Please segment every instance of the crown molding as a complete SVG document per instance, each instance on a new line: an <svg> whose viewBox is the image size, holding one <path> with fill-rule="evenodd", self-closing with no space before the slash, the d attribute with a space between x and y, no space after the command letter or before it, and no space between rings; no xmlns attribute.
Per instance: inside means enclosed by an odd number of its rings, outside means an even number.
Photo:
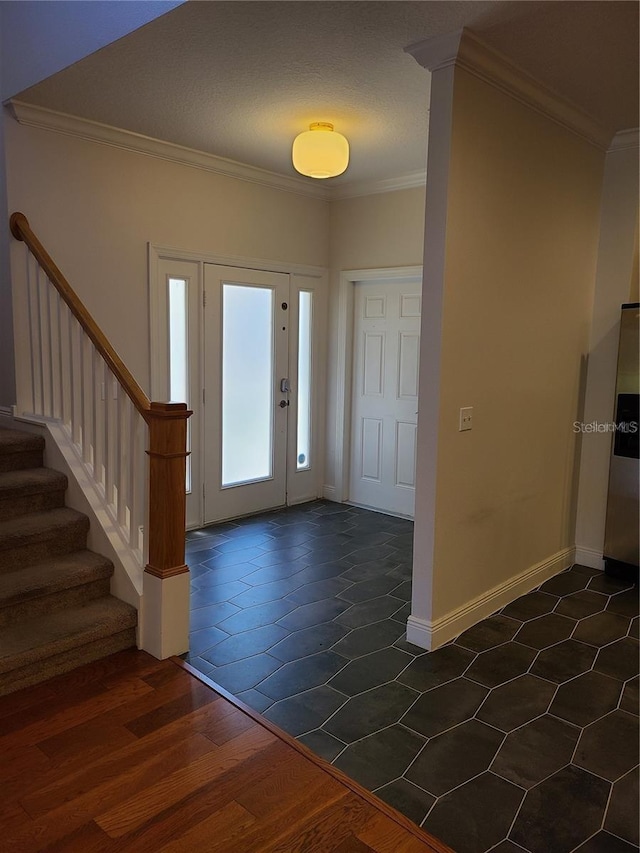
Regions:
<svg viewBox="0 0 640 853"><path fill-rule="evenodd" d="M331 188L308 182L304 179L282 175L211 154L108 125L11 99L9 107L15 118L20 124L56 132L84 140L105 144L115 148L131 151L226 176L298 194L326 200L331 197Z"/></svg>
<svg viewBox="0 0 640 853"><path fill-rule="evenodd" d="M372 181L364 181L348 183L341 186L333 187L331 191L331 199L344 199L384 193L413 188L426 186L426 169L408 173L399 177Z"/></svg>
<svg viewBox="0 0 640 853"><path fill-rule="evenodd" d="M453 33L422 41L408 46L405 51L414 57L418 63L432 72L453 66L461 68L576 134L602 150L608 150L612 134L579 108L541 83L514 63L505 55L489 46L476 35L465 28Z"/></svg>
<svg viewBox="0 0 640 853"><path fill-rule="evenodd" d="M279 174L211 154L101 123L12 99L7 105L14 118L22 125L58 132L68 136L150 156L183 165L297 194L327 201L388 192L426 185L426 169L397 177L376 181L363 181L331 186L313 181Z"/></svg>
<svg viewBox="0 0 640 853"><path fill-rule="evenodd" d="M611 141L608 152L629 149L636 149L640 147L640 130L636 128L634 129L628 129L617 132Z"/></svg>

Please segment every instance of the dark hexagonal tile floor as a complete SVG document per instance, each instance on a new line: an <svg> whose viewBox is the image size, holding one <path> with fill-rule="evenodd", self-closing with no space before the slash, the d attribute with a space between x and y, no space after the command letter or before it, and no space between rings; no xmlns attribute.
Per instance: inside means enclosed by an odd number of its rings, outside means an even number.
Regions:
<svg viewBox="0 0 640 853"><path fill-rule="evenodd" d="M616 708L619 700L622 687L621 682L596 672L589 671L563 684L558 688L549 711L556 716L580 726L585 726L593 722Z"/></svg>
<svg viewBox="0 0 640 853"><path fill-rule="evenodd" d="M505 732L512 731L546 712L556 690L556 685L527 673L509 682L494 689L490 692L476 716L481 720Z"/></svg>
<svg viewBox="0 0 640 853"><path fill-rule="evenodd" d="M491 773L485 773L438 799L423 823L423 827L438 838L444 839L458 853L482 853L494 847L507 834L524 796L524 791L505 780Z"/></svg>
<svg viewBox="0 0 640 853"><path fill-rule="evenodd" d="M437 736L431 738L416 760L406 772L405 777L435 796L443 795L488 769L504 738L504 734L476 720L469 720Z"/></svg>
<svg viewBox="0 0 640 853"><path fill-rule="evenodd" d="M631 678L637 673L639 653L639 642L635 639L626 637L600 650L593 668L597 671L623 681Z"/></svg>
<svg viewBox="0 0 640 853"><path fill-rule="evenodd" d="M610 783L572 765L564 768L528 791L509 835L510 839L532 853L569 853L601 829L610 790Z"/></svg>
<svg viewBox="0 0 640 853"><path fill-rule="evenodd" d="M448 645L428 654L422 654L414 659L398 678L398 680L416 690L425 691L451 680L463 674L475 657L475 653L454 645Z"/></svg>
<svg viewBox="0 0 640 853"><path fill-rule="evenodd" d="M495 615L488 618L470 628L456 639L456 644L477 652L482 652L513 639L515 634L522 626L520 622L502 615Z"/></svg>
<svg viewBox="0 0 640 853"><path fill-rule="evenodd" d="M558 683L567 681L591 669L597 651L592 647L574 640L566 640L541 652L531 670L532 673L548 680Z"/></svg>
<svg viewBox="0 0 640 853"><path fill-rule="evenodd" d="M492 689L528 671L536 656L535 650L515 642L511 642L479 654L467 671L467 677Z"/></svg>
<svg viewBox="0 0 640 853"><path fill-rule="evenodd" d="M392 725L358 741L348 746L334 762L335 766L370 790L387 784L400 777L425 744L425 739L402 726Z"/></svg>
<svg viewBox="0 0 640 853"><path fill-rule="evenodd" d="M458 678L423 693L401 720L402 724L415 731L428 737L432 737L473 717L487 695L489 689L463 678Z"/></svg>
<svg viewBox="0 0 640 853"><path fill-rule="evenodd" d="M527 790L570 763L581 730L570 724L545 714L509 734L499 750L491 767L493 772Z"/></svg>
<svg viewBox="0 0 640 853"><path fill-rule="evenodd" d="M621 710L615 710L585 728L582 732L574 760L575 764L602 778L613 782L625 775L638 764L638 755L640 747L638 719L633 715Z"/></svg>
<svg viewBox="0 0 640 853"><path fill-rule="evenodd" d="M536 649L544 649L568 638L576 627L576 621L555 613L551 613L532 620L523 624L514 638L517 642Z"/></svg>
<svg viewBox="0 0 640 853"><path fill-rule="evenodd" d="M579 564L550 579L430 654L406 641L406 619L410 612L412 522L342 505L319 501L187 534L188 560L192 569L192 651L185 657L198 669L452 847L458 853L626 853L638 849L638 590Z"/></svg>
<svg viewBox="0 0 640 853"><path fill-rule="evenodd" d="M604 829L616 836L621 838L637 847L639 843L638 801L640 801L639 778L638 766L636 768L614 783L609 806L604 823Z"/></svg>

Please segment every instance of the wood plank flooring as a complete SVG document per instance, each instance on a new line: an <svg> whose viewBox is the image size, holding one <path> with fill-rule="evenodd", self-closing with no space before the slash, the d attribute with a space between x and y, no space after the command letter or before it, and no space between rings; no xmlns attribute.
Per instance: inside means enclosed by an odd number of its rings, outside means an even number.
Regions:
<svg viewBox="0 0 640 853"><path fill-rule="evenodd" d="M369 853L450 853L449 849L269 723L221 691L217 692L179 660L158 661L142 652L130 649L39 685L0 699L0 850L17 852L78 853L199 853Z"/></svg>

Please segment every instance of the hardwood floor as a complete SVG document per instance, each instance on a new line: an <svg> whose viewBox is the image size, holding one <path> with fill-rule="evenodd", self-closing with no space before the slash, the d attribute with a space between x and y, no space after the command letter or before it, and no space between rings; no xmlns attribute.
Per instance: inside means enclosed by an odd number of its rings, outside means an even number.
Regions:
<svg viewBox="0 0 640 853"><path fill-rule="evenodd" d="M4 852L151 853L199 853L330 853L446 853L450 850L269 723L202 681L181 660L158 661L143 652L127 650L44 683L0 699L0 848Z"/></svg>

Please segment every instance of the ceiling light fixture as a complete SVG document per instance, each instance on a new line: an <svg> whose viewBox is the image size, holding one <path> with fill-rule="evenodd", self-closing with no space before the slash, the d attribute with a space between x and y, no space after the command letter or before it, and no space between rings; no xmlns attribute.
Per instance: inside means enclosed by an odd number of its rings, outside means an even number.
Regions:
<svg viewBox="0 0 640 853"><path fill-rule="evenodd" d="M324 179L340 175L347 169L349 161L349 144L347 140L342 134L335 132L333 124L326 122L316 122L311 124L309 130L298 135L294 140L292 150L292 159L294 168L301 174L318 179Z"/></svg>

